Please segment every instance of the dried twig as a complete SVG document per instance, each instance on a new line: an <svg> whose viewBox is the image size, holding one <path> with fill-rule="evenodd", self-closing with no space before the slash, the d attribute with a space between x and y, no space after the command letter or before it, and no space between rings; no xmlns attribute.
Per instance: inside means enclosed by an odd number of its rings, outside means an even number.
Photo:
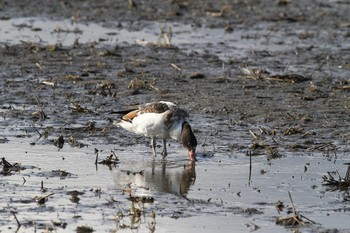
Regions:
<svg viewBox="0 0 350 233"><path fill-rule="evenodd" d="M95 151L94 151L96 155L95 164L96 166L98 163L98 149L95 148Z"/></svg>
<svg viewBox="0 0 350 233"><path fill-rule="evenodd" d="M180 69L176 64L172 63L169 65L171 66L175 69L179 71L181 71L181 67Z"/></svg>
<svg viewBox="0 0 350 233"><path fill-rule="evenodd" d="M252 154L250 151L249 156L250 161L249 166L249 174L248 185L250 185L251 181L252 166Z"/></svg>
<svg viewBox="0 0 350 233"><path fill-rule="evenodd" d="M258 138L255 133L250 130L249 131L250 133L254 138L255 139L257 140Z"/></svg>
<svg viewBox="0 0 350 233"><path fill-rule="evenodd" d="M291 202L294 215L297 215L296 209L293 201L291 195L290 191L288 191L288 194Z"/></svg>
<svg viewBox="0 0 350 233"><path fill-rule="evenodd" d="M13 215L17 223L18 228L22 227L21 226L21 224L18 219L14 211L11 211L11 212Z"/></svg>

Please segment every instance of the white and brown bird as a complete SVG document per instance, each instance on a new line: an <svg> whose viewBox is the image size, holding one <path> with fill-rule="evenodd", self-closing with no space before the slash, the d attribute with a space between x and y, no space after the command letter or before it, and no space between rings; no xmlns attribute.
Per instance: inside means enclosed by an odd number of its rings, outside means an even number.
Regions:
<svg viewBox="0 0 350 233"><path fill-rule="evenodd" d="M153 155L156 156L156 139L163 139L163 150L161 154L167 157L166 139L180 140L182 144L188 152L190 162L196 160L196 153L197 141L195 136L192 131L190 124L186 120L188 114L185 110L181 109L174 103L163 101L144 104L137 109L129 112L121 118L123 119L113 123L120 126L126 130L141 135L146 136L151 138L151 144L153 151Z"/></svg>

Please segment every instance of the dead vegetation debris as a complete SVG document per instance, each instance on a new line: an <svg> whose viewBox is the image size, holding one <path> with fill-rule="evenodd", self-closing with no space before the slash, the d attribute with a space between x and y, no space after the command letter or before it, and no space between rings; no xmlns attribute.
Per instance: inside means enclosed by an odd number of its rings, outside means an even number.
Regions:
<svg viewBox="0 0 350 233"><path fill-rule="evenodd" d="M51 172L52 176L57 176L61 178L59 179L64 179L64 178L72 176L72 174L71 173L64 170L63 170L57 169L59 170L52 170Z"/></svg>
<svg viewBox="0 0 350 233"><path fill-rule="evenodd" d="M123 194L128 194L127 200L131 202L131 206L128 212L121 209L114 215L114 219L117 223L118 228L123 229L128 228L134 230L139 229L142 222L146 220L147 208L146 209L147 204L151 204L154 203L154 197L150 196L143 196L133 195L131 188L131 184L130 182L124 190L123 189ZM148 224L148 228L151 232L155 232L155 228L156 220L155 222L156 215L154 211L151 211L149 214L152 219ZM113 198L107 201L111 204L117 203L117 201ZM127 224L122 220L126 217L129 217L129 224Z"/></svg>
<svg viewBox="0 0 350 233"><path fill-rule="evenodd" d="M151 42L137 39L135 42L137 45L144 46L158 47L165 48L174 48L174 47L171 42L173 35L173 31L171 26L167 27L165 26L160 28L160 34L157 42Z"/></svg>
<svg viewBox="0 0 350 233"><path fill-rule="evenodd" d="M139 175L143 176L144 174L144 170L138 171L137 172L129 170L120 170L123 172L127 174L128 175L135 175L133 176L138 175Z"/></svg>
<svg viewBox="0 0 350 233"><path fill-rule="evenodd" d="M154 201L154 197L148 196L129 196L127 199L130 201L134 202L149 203L153 203Z"/></svg>
<svg viewBox="0 0 350 233"><path fill-rule="evenodd" d="M70 81L74 83L76 83L83 80L81 76L79 75L69 74L67 74L63 76L63 80L66 81Z"/></svg>
<svg viewBox="0 0 350 233"><path fill-rule="evenodd" d="M19 163L16 163L12 164L5 159L5 157L2 157L0 162L0 166L1 164L3 168L1 172L0 173L2 175L11 175L9 174L13 171L19 171L23 169Z"/></svg>
<svg viewBox="0 0 350 233"><path fill-rule="evenodd" d="M298 74L293 73L281 74L275 74L268 71L264 68L249 68L245 67L241 69L241 71L242 77L247 78L258 80L275 81L279 82L296 83L297 83L309 81L312 79L310 77Z"/></svg>
<svg viewBox="0 0 350 233"><path fill-rule="evenodd" d="M201 79L205 78L205 74L198 72L194 72L188 77L191 79Z"/></svg>
<svg viewBox="0 0 350 233"><path fill-rule="evenodd" d="M79 226L76 228L76 232L79 233L91 233L95 231L92 227L86 226Z"/></svg>
<svg viewBox="0 0 350 233"><path fill-rule="evenodd" d="M142 80L137 78L136 78L132 80L131 80L128 85L128 89L138 90L142 89L151 90L160 90L152 84L147 81Z"/></svg>
<svg viewBox="0 0 350 233"><path fill-rule="evenodd" d="M87 107L81 106L80 104L76 103L72 103L72 107L71 105L70 108L72 111L72 113L88 113L90 112Z"/></svg>
<svg viewBox="0 0 350 233"><path fill-rule="evenodd" d="M346 79L348 80L341 80L334 83L336 89L345 90L350 90L350 79Z"/></svg>
<svg viewBox="0 0 350 233"><path fill-rule="evenodd" d="M105 96L105 97L109 96L112 97L116 97L117 95L116 89L116 85L114 82L106 80L102 80L104 81L97 81L99 82L94 81L87 83L84 85L85 89L88 89L88 94L93 95Z"/></svg>
<svg viewBox="0 0 350 233"><path fill-rule="evenodd" d="M76 190L71 190L73 191L68 191L66 194L71 196L70 199L71 202L74 203L78 204L80 200L79 196L85 194L85 192L78 191Z"/></svg>
<svg viewBox="0 0 350 233"><path fill-rule="evenodd" d="M39 205L43 205L47 202L49 197L55 194L53 193L47 193L49 194L45 194L37 196L34 197L35 202Z"/></svg>
<svg viewBox="0 0 350 233"><path fill-rule="evenodd" d="M338 170L337 170L334 172L327 172L328 176L326 175L325 175L322 177L323 181L323 185L330 187L330 190L334 191L338 190L342 190L345 191L349 190L350 184L350 164L346 163L345 165L347 165L347 169L346 173L344 177L341 176ZM335 176L336 174L337 178Z"/></svg>
<svg viewBox="0 0 350 233"><path fill-rule="evenodd" d="M88 133L90 134L96 132L97 128L96 127L96 122L94 121L89 121L85 123L85 127L83 131Z"/></svg>
<svg viewBox="0 0 350 233"><path fill-rule="evenodd" d="M234 12L231 8L231 6L227 4L223 4L220 8L219 10L215 9L209 9L206 11L206 15L210 17L223 17L228 15L232 15Z"/></svg>
<svg viewBox="0 0 350 233"><path fill-rule="evenodd" d="M310 151L317 151L315 150L323 151L328 152L326 153L333 152L336 156L337 146L330 142L331 143L317 143L317 144L312 146L307 149Z"/></svg>
<svg viewBox="0 0 350 233"><path fill-rule="evenodd" d="M87 144L85 144L81 142L78 141L74 136L70 136L68 140L69 145L73 147L81 148L83 147L87 147Z"/></svg>
<svg viewBox="0 0 350 233"><path fill-rule="evenodd" d="M98 164L109 165L114 165L119 164L119 159L114 152L113 150L111 153L111 154L101 161L98 162Z"/></svg>
<svg viewBox="0 0 350 233"><path fill-rule="evenodd" d="M63 148L65 141L63 136L61 135L56 139L54 141L54 145L59 148L59 150Z"/></svg>
<svg viewBox="0 0 350 233"><path fill-rule="evenodd" d="M276 204L275 205L277 211L280 215L280 211L281 213L285 207L283 202L279 200L278 200Z"/></svg>
<svg viewBox="0 0 350 233"><path fill-rule="evenodd" d="M274 138L276 135L276 130L267 130L259 127L259 133L256 133L251 130L249 130L249 132L253 138L253 143L250 147L250 150L246 152L247 157L248 156L257 156L262 155L265 153L267 155L267 159L274 159L282 157L282 156L279 152L279 145Z"/></svg>
<svg viewBox="0 0 350 233"><path fill-rule="evenodd" d="M291 194L288 190L288 194L291 202L293 215L291 216L285 216L276 218L276 223L277 225L290 226L302 226L309 223L315 223L315 222L306 217L302 215L297 211L291 196ZM279 213L283 211L284 206L283 202L279 201L276 204L276 208ZM308 221L309 222L304 221L304 219Z"/></svg>
<svg viewBox="0 0 350 233"><path fill-rule="evenodd" d="M284 135L302 134L305 134L305 130L301 127L300 126L296 126L294 127L290 127L283 132Z"/></svg>
<svg viewBox="0 0 350 233"><path fill-rule="evenodd" d="M95 148L94 152L96 156L95 163L95 165L100 164L110 166L114 165L114 166L120 163L119 159L113 150L112 152L111 150L111 154L109 155L104 159L100 161L98 161L98 156L100 151L99 150Z"/></svg>

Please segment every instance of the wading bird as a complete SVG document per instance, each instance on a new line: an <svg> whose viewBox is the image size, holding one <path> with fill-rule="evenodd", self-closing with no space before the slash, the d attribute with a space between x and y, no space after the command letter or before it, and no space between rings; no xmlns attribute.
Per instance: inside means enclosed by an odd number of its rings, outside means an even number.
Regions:
<svg viewBox="0 0 350 233"><path fill-rule="evenodd" d="M121 120L115 121L114 124L120 126L126 130L141 135L146 136L151 138L151 144L153 151L153 155L156 156L156 139L163 139L163 150L162 152L163 158L167 156L166 139L171 139L180 140L185 149L187 150L190 161L196 161L196 153L197 141L195 136L192 131L190 124L186 120L189 114L174 103L163 101L144 104L137 109L129 112L123 116Z"/></svg>

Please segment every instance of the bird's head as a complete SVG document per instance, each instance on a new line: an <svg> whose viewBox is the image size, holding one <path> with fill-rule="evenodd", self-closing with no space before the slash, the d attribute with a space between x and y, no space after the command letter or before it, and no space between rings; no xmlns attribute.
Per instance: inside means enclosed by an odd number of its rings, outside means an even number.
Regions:
<svg viewBox="0 0 350 233"><path fill-rule="evenodd" d="M181 138L181 142L188 152L190 162L191 161L196 161L196 153L197 141L195 136L192 131L191 127L189 123L185 121L182 125Z"/></svg>

